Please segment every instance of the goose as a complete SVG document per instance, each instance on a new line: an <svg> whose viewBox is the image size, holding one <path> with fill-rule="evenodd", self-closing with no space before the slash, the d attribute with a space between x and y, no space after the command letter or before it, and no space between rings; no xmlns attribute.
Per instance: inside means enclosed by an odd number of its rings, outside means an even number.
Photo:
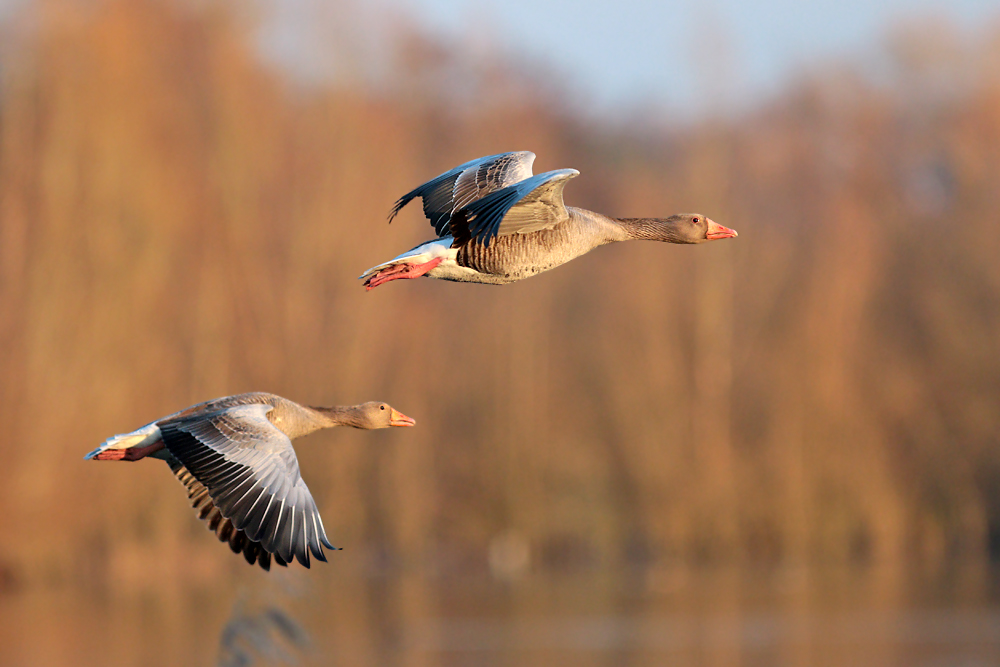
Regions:
<svg viewBox="0 0 1000 667"><path fill-rule="evenodd" d="M469 161L440 175L402 196L391 209L389 223L412 199L421 198L424 212L438 236L360 275L367 292L387 282L424 276L451 281L505 285L550 270L605 244L629 240L651 240L690 244L736 237L738 233L698 213L679 214L664 218L615 218L563 204L563 190L568 181L580 174L576 169L560 169L532 176L533 152L506 152Z"/></svg>
<svg viewBox="0 0 1000 667"><path fill-rule="evenodd" d="M381 401L336 407L307 407L273 394L258 392L223 397L201 403L155 421L132 432L111 437L83 459L136 461L148 457L163 459L186 488L199 517L237 554L242 553L247 562L269 571L272 557L276 563L285 567L295 558L305 567L310 568L310 550L317 560L326 562L323 547L336 549L327 538L316 504L300 473L292 440L325 428L342 425L362 429L415 426L415 421Z"/></svg>

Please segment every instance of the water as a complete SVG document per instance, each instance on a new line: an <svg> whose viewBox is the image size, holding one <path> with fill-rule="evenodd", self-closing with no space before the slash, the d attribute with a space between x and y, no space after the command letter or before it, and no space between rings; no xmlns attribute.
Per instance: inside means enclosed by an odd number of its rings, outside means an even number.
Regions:
<svg viewBox="0 0 1000 667"><path fill-rule="evenodd" d="M265 574L244 567L216 580L150 577L109 592L89 591L85 585L51 585L0 596L0 665L231 665L274 664L427 667L570 665L575 667L669 665L761 667L811 665L965 667L1000 665L1000 593L998 571L985 567L956 567L930 574L885 568L825 571L728 569L530 575L502 581L487 574L452 576L417 571L374 575L329 566L306 572L299 569Z"/></svg>

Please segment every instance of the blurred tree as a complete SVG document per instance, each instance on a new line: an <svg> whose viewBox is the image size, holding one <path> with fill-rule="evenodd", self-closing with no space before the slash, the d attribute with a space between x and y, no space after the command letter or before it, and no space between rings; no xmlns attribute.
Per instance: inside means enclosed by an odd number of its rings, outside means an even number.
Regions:
<svg viewBox="0 0 1000 667"><path fill-rule="evenodd" d="M661 118L614 127L579 115L563 103L556 77L399 28L378 81L353 75L305 85L259 60L252 20L227 3L108 0L85 4L52 0L27 6L0 58L0 405L7 455L0 471L0 504L11 539L0 545L0 559L22 578L113 572L124 582L152 562L165 574L216 546L191 517L166 469L84 464L78 458L102 439L199 400L249 390L268 390L314 404L385 399L418 418L421 427L405 434L356 440L350 432L329 433L300 448L302 468L336 539L385 564L427 561L445 568L483 567L497 536L515 535L534 567L721 561L938 560L1000 551L1000 270L996 261L1000 158L1000 41L919 51L920 31L891 37L884 79L862 76L849 65L819 73L767 105L735 120L676 127ZM628 217L698 210L742 232L737 242L696 249L640 244L608 248L533 280L501 288L418 281L365 294L353 278L391 250L426 239L430 229L413 206L391 227L383 219L395 198L432 175L479 154L534 149L539 171L572 165L584 173L566 192L569 203ZM930 105L923 97L924 71L947 83Z"/></svg>

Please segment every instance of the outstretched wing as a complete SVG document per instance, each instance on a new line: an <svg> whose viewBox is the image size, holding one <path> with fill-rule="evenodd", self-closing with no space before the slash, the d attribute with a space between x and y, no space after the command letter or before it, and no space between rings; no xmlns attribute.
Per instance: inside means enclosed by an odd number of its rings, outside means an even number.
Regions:
<svg viewBox="0 0 1000 667"><path fill-rule="evenodd" d="M454 247L458 247L474 239L488 248L491 239L499 235L523 234L552 228L569 218L563 199L563 190L568 180L580 174L576 169L561 169L537 175L494 192L471 203L456 211L451 222L452 233L455 238Z"/></svg>
<svg viewBox="0 0 1000 667"><path fill-rule="evenodd" d="M210 413L176 418L159 424L165 447L206 491L211 500L208 505L201 504L202 515L217 532L224 528L223 519L231 523L234 530L269 554L274 554L278 562L290 563L293 557L305 566L309 567L309 551L320 560L325 560L322 547L334 548L328 541L315 502L300 475L296 456L290 440L266 418L271 405L254 404L235 406ZM250 561L249 549L219 532L220 539L226 539L235 551L238 545ZM214 518L214 508L221 518Z"/></svg>
<svg viewBox="0 0 1000 667"><path fill-rule="evenodd" d="M207 490L175 457L168 455L166 459L172 470L188 491L189 500L198 513L198 518L206 522L208 529L216 533L220 541L228 543L234 553L241 553L250 565L257 564L266 571L270 570L272 554L264 550L259 543L250 540L244 531L237 530L230 520L223 517L213 502ZM287 563L274 553L274 561L284 567Z"/></svg>
<svg viewBox="0 0 1000 667"><path fill-rule="evenodd" d="M418 196L422 198L424 212L439 237L451 235L450 220L455 211L491 193L530 177L535 154L528 151L504 153L480 158L463 164L430 180L401 197L394 205L389 216L390 222L406 204Z"/></svg>

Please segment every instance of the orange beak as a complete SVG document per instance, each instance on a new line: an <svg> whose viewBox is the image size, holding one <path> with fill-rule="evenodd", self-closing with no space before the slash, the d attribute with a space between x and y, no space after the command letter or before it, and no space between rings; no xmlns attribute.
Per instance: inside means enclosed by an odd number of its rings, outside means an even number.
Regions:
<svg viewBox="0 0 1000 667"><path fill-rule="evenodd" d="M413 426L416 424L415 420L407 416L393 408L391 408L390 419L390 426L396 427Z"/></svg>
<svg viewBox="0 0 1000 667"><path fill-rule="evenodd" d="M718 224L708 218L707 236L705 237L709 240L715 240L738 237L738 233L734 230Z"/></svg>

